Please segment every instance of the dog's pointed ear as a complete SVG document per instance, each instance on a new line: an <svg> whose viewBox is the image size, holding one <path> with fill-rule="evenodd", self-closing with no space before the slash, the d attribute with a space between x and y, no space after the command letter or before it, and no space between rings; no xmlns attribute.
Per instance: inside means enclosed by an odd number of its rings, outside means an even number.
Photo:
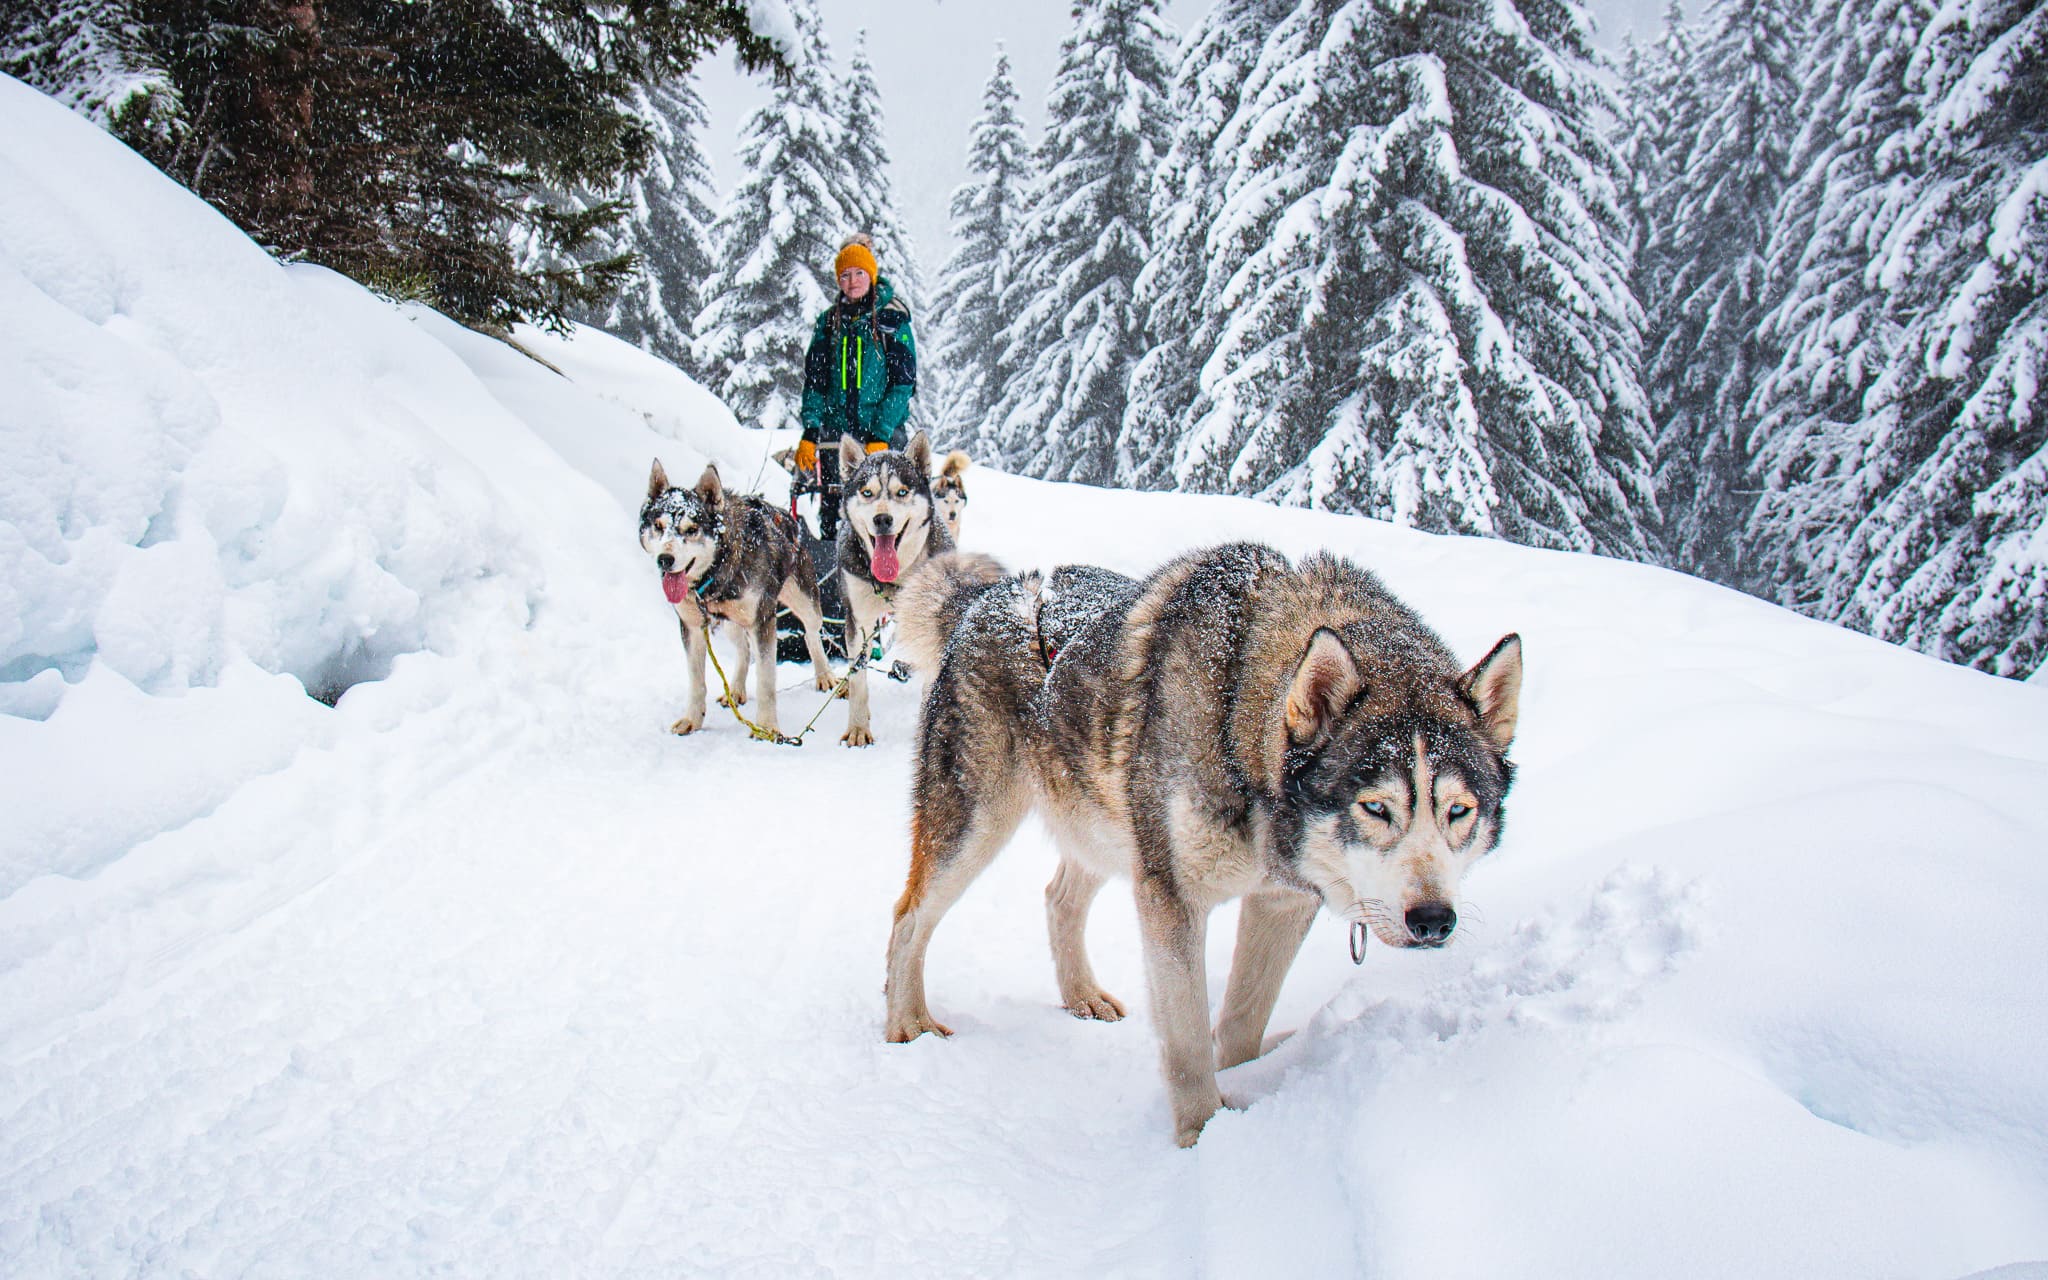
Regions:
<svg viewBox="0 0 2048 1280"><path fill-rule="evenodd" d="M1313 635L1292 679L1285 706L1285 721L1291 741L1298 744L1310 741L1328 731L1342 712L1363 688L1364 680L1352 656L1334 631L1321 627Z"/></svg>
<svg viewBox="0 0 2048 1280"><path fill-rule="evenodd" d="M715 463L711 463L706 466L695 487L695 492L703 503L708 506L717 506L722 498L722 483Z"/></svg>
<svg viewBox="0 0 2048 1280"><path fill-rule="evenodd" d="M653 462L649 480L648 500L653 501L665 494L671 486L662 463L657 457Z"/></svg>
<svg viewBox="0 0 2048 1280"><path fill-rule="evenodd" d="M858 468L866 455L866 451L860 440L849 434L841 434L839 446L842 477L850 477L854 470Z"/></svg>
<svg viewBox="0 0 2048 1280"><path fill-rule="evenodd" d="M1515 736L1523 671L1521 644L1518 634L1511 633L1498 642L1491 652L1462 677L1461 686L1479 708L1483 731L1498 750L1506 751Z"/></svg>
<svg viewBox="0 0 2048 1280"><path fill-rule="evenodd" d="M931 470L932 446L926 433L920 430L913 438L907 450L907 456L914 471L919 475L929 478Z"/></svg>

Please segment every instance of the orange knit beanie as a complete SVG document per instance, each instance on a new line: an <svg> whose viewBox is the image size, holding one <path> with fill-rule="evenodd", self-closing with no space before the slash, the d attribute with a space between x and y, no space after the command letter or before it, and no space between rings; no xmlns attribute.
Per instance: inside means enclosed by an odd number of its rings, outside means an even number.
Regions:
<svg viewBox="0 0 2048 1280"><path fill-rule="evenodd" d="M872 283L879 278L878 265L872 249L872 238L864 233L856 233L848 238L839 251L834 263L834 278L850 268L858 268L866 272Z"/></svg>

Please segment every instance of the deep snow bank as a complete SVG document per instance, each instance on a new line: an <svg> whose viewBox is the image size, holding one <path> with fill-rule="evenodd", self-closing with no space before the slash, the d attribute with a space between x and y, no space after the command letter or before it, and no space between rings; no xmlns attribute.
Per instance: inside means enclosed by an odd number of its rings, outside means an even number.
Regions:
<svg viewBox="0 0 2048 1280"><path fill-rule="evenodd" d="M395 306L320 268L280 266L225 220L87 122L9 78L0 77L0 433L0 759L0 810L16 816L0 830L0 896L40 873L86 874L149 833L210 808L241 781L326 735L322 708L358 681L386 677L401 654L457 655L479 629L523 628L588 572L578 557L562 571L563 523L611 521L657 449L684 475L716 456L733 472L760 462L723 407L681 375L643 390L659 414L600 400L424 308ZM531 422L519 422L492 392L520 379L547 390L526 396ZM579 358L603 363L607 339L593 334ZM535 348L564 345L529 333Z"/></svg>

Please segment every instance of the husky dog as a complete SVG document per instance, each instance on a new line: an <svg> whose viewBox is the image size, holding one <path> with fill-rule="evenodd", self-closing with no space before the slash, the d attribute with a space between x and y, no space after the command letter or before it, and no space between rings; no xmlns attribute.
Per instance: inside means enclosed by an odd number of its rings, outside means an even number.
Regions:
<svg viewBox="0 0 2048 1280"><path fill-rule="evenodd" d="M1215 1072L1257 1057L1282 981L1320 905L1390 947L1441 947L1452 937L1460 877L1500 836L1522 673L1520 639L1511 634L1462 672L1443 642L1369 572L1325 552L1295 565L1269 547L1238 543L1181 556L1136 585L1099 570L1086 597L1062 610L1060 583L963 573L906 594L906 626L929 656L949 614L958 624L938 652L922 712L915 770L910 867L888 948L886 1037L894 1043L949 1030L931 1015L924 992L923 960L937 922L1036 808L1062 855L1045 901L1060 1000L1079 1017L1116 1021L1126 1007L1097 983L1084 946L1086 914L1106 876L1133 877L1154 1020L1178 1142L1190 1146L1221 1102ZM1243 898L1233 965L1212 1037L1205 971L1205 924L1213 906Z"/></svg>
<svg viewBox="0 0 2048 1280"><path fill-rule="evenodd" d="M931 483L934 502L955 544L960 544L962 515L967 498L964 486L964 473L972 464L969 454L955 449L945 457Z"/></svg>
<svg viewBox="0 0 2048 1280"><path fill-rule="evenodd" d="M845 590L847 651L857 669L850 668L848 727L841 741L850 746L872 745L867 674L860 655L873 644L882 618L889 612L898 586L925 558L953 551L952 536L937 516L931 488L931 445L923 432L917 433L906 450L867 453L853 436L841 436L842 518L836 545L837 564Z"/></svg>
<svg viewBox="0 0 2048 1280"><path fill-rule="evenodd" d="M822 612L811 559L792 517L755 496L725 492L715 465L708 465L693 490L671 486L661 461L654 460L640 519L640 542L661 570L663 593L679 615L686 648L690 687L688 708L670 731L685 735L702 727L706 706L705 662L710 626L719 619L731 621L740 633L736 667L731 679L733 702L744 705L750 658L758 658L755 694L758 724L777 731L775 619L778 600L801 621L817 689L830 689L835 683L821 643Z"/></svg>

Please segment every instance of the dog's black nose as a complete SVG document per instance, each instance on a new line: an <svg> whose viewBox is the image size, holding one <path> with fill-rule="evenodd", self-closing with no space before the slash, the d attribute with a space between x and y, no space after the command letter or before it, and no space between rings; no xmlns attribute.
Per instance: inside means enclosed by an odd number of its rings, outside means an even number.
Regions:
<svg viewBox="0 0 2048 1280"><path fill-rule="evenodd" d="M1420 945L1439 946L1448 940L1455 928L1457 919L1454 909L1444 904L1424 904L1406 911L1405 922L1412 938Z"/></svg>
<svg viewBox="0 0 2048 1280"><path fill-rule="evenodd" d="M876 532L883 534L890 532L893 526L893 516L885 511L874 515L873 524Z"/></svg>
<svg viewBox="0 0 2048 1280"><path fill-rule="evenodd" d="M672 554L664 553L655 558L658 568L665 573L672 571L674 564L674 558Z"/></svg>

